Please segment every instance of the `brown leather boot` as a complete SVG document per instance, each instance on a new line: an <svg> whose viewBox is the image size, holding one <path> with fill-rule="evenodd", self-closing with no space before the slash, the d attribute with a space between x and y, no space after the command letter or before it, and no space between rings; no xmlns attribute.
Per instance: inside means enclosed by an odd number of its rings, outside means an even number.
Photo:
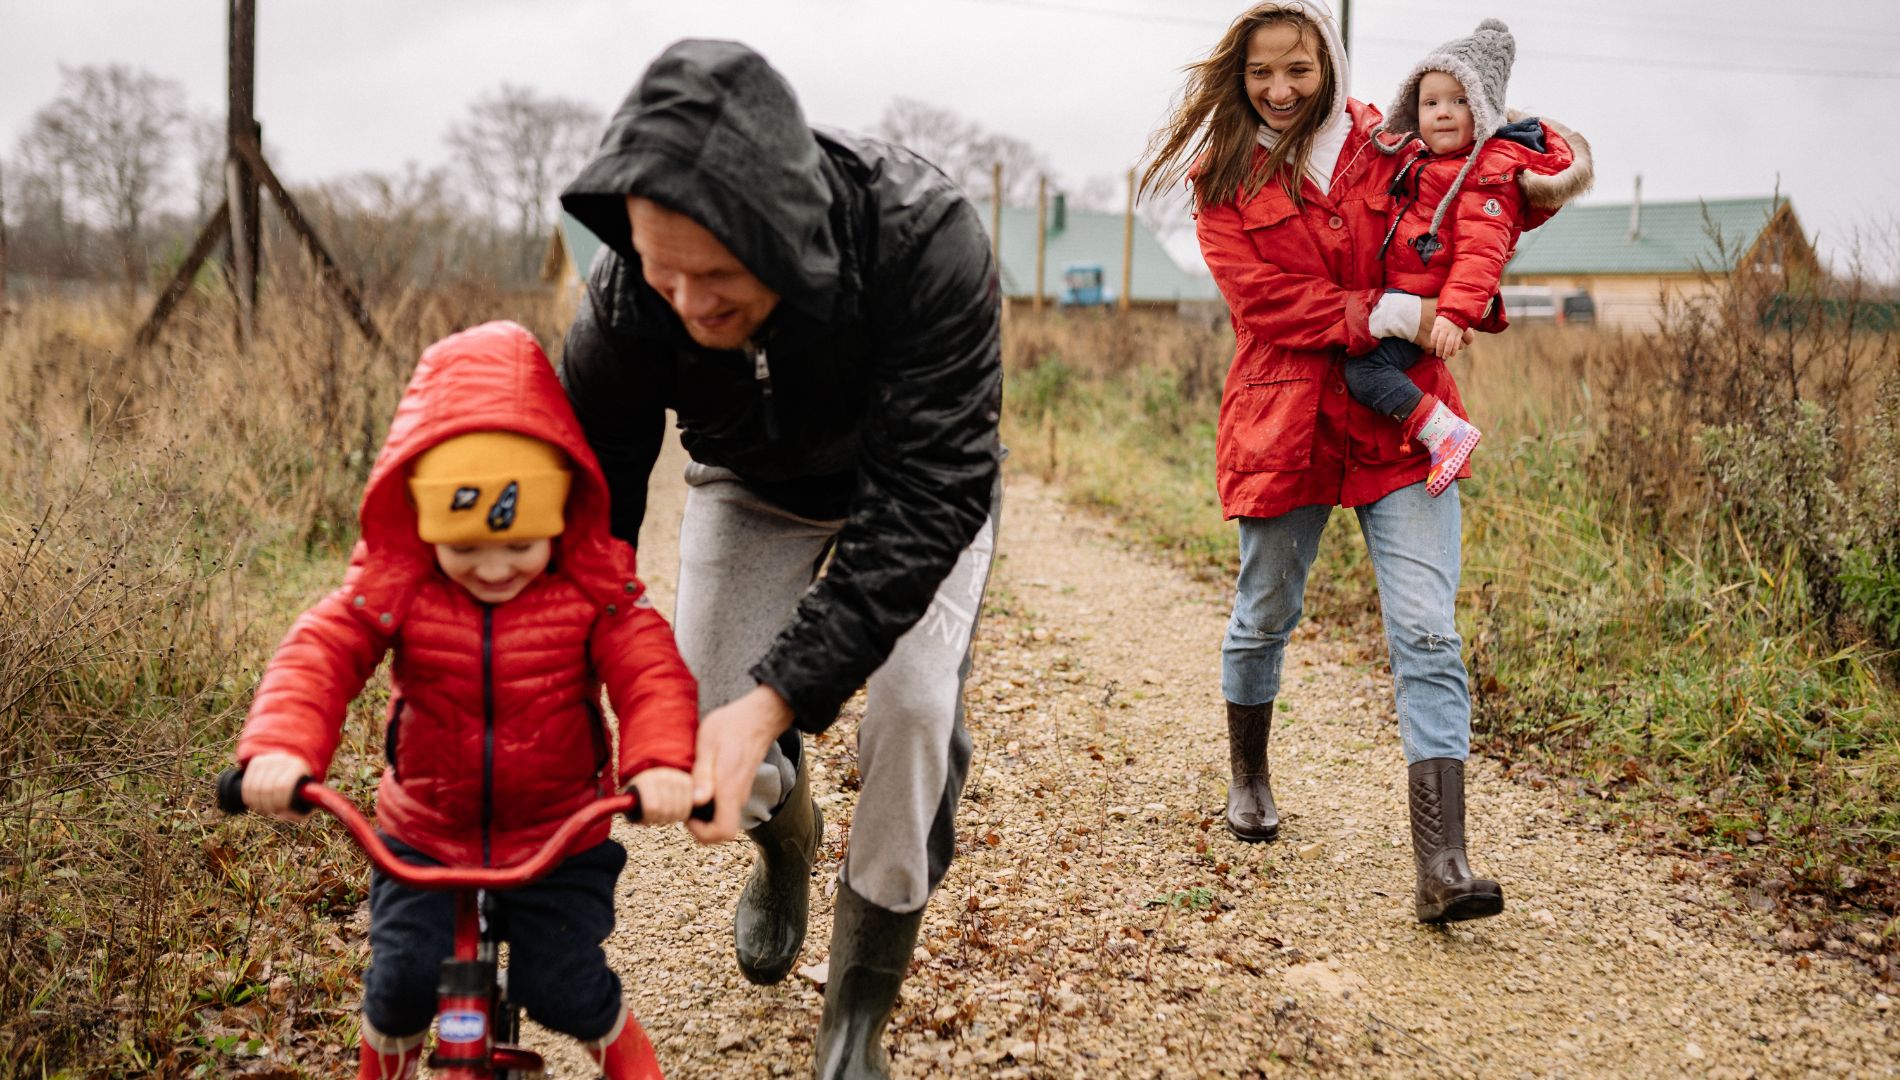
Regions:
<svg viewBox="0 0 1900 1080"><path fill-rule="evenodd" d="M1464 762L1455 759L1439 758L1412 763L1408 768L1411 820L1417 873L1416 914L1420 923L1444 923L1498 915L1503 907L1502 889L1497 882L1472 876L1465 849Z"/></svg>
<svg viewBox="0 0 1900 1080"><path fill-rule="evenodd" d="M1238 839L1248 842L1270 841L1276 838L1280 822L1271 791L1267 754L1273 704L1241 705L1227 702L1231 778L1225 817L1228 829Z"/></svg>

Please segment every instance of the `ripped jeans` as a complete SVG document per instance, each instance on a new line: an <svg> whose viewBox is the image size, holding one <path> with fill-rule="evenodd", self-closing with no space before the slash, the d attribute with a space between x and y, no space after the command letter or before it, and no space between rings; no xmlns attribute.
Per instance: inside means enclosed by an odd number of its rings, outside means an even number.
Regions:
<svg viewBox="0 0 1900 1080"><path fill-rule="evenodd" d="M1466 759L1470 740L1470 697L1454 615L1461 556L1461 514L1456 483L1438 499L1428 496L1421 481L1354 510L1371 555L1394 679L1397 714L1407 764L1434 758ZM1227 701L1249 706L1278 698L1286 640L1301 618L1306 580L1332 506L1303 506L1274 518L1239 518L1241 561L1233 613L1223 643L1222 688Z"/></svg>

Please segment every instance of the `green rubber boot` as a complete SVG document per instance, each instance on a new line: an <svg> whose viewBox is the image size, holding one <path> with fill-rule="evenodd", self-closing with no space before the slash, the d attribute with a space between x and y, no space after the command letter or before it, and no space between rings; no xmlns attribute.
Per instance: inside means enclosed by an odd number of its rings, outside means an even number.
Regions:
<svg viewBox="0 0 1900 1080"><path fill-rule="evenodd" d="M924 912L898 913L882 909L856 894L847 883L840 882L836 897L834 922L823 1013L815 1044L815 1075L821 1080L889 1080L889 1058L881 1043L915 947Z"/></svg>
<svg viewBox="0 0 1900 1080"><path fill-rule="evenodd" d="M796 784L773 817L745 833L757 848L752 872L739 899L735 915L735 949L740 970L748 981L765 986L782 981L796 963L807 931L811 873L822 837L823 819L810 794L810 767L800 752Z"/></svg>

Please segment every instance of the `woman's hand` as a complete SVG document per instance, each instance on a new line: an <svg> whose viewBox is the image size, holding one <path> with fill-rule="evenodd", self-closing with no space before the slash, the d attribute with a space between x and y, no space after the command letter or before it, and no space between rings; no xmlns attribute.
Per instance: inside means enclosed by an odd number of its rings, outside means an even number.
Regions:
<svg viewBox="0 0 1900 1080"><path fill-rule="evenodd" d="M684 821L692 808L692 776L685 771L668 767L653 767L635 775L631 785L638 793L641 801L641 824L661 825Z"/></svg>
<svg viewBox="0 0 1900 1080"><path fill-rule="evenodd" d="M1452 360L1469 341L1469 332L1442 316L1437 316L1434 321L1431 334L1431 350L1444 360Z"/></svg>
<svg viewBox="0 0 1900 1080"><path fill-rule="evenodd" d="M241 791L244 803L253 812L292 822L304 821L310 814L293 811L290 804L298 782L315 774L315 770L300 756L283 752L264 752L246 762Z"/></svg>

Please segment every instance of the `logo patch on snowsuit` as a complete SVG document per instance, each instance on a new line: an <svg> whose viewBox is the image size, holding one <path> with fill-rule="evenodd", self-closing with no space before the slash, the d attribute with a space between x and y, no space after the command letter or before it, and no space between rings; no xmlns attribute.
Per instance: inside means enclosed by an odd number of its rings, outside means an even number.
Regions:
<svg viewBox="0 0 1900 1080"><path fill-rule="evenodd" d="M515 521L518 496L518 482L510 481L501 492L487 517L488 528L492 531L498 532L507 530Z"/></svg>
<svg viewBox="0 0 1900 1080"><path fill-rule="evenodd" d="M1487 216L1497 217L1501 216L1503 209L1498 199L1494 198L1488 198L1481 208Z"/></svg>

